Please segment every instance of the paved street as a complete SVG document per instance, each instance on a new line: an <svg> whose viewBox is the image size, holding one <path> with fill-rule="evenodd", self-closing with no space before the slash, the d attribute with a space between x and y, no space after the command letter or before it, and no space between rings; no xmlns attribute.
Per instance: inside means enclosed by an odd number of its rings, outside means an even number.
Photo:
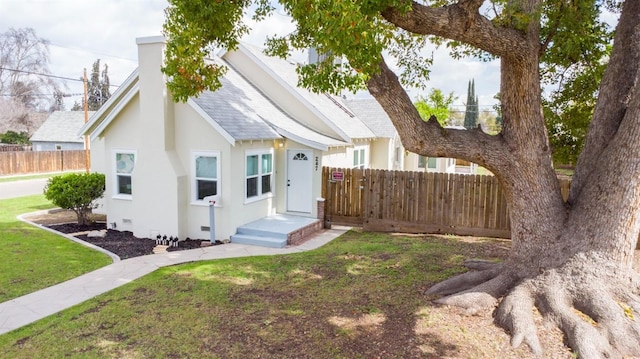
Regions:
<svg viewBox="0 0 640 359"><path fill-rule="evenodd" d="M0 199L4 199L18 197L26 196L43 193L43 189L46 184L47 180L45 177L40 179L33 179L23 180L17 181L5 182L0 183Z"/></svg>

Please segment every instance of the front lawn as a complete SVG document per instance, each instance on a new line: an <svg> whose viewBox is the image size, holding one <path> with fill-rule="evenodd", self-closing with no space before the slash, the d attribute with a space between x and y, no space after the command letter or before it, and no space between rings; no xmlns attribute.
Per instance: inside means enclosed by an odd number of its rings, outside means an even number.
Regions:
<svg viewBox="0 0 640 359"><path fill-rule="evenodd" d="M65 238L37 228L18 220L16 216L20 214L51 208L52 204L41 195L30 196L10 199L0 200L0 303L73 278L112 263L111 259L106 255L71 241Z"/></svg>
<svg viewBox="0 0 640 359"><path fill-rule="evenodd" d="M0 352L11 358L351 358L531 358L528 348L510 349L508 336L493 325L491 315L468 317L460 315L455 309L432 306L423 292L432 284L463 270L460 264L466 258L500 259L507 254L509 241L448 236L409 236L351 231L318 250L291 255L240 258L192 263L164 268L124 286L60 313L0 337ZM549 331L542 331L540 340L557 359L571 357L559 338Z"/></svg>

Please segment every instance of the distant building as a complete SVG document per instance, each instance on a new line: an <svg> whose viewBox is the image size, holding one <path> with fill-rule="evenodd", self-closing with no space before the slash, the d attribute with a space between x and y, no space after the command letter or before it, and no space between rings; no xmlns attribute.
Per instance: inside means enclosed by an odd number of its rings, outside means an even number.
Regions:
<svg viewBox="0 0 640 359"><path fill-rule="evenodd" d="M83 111L56 111L51 114L35 133L31 136L30 140L34 151L74 150L80 150L84 149L84 139L77 134L84 124L85 119L85 115ZM95 112L89 112L89 117L94 113Z"/></svg>

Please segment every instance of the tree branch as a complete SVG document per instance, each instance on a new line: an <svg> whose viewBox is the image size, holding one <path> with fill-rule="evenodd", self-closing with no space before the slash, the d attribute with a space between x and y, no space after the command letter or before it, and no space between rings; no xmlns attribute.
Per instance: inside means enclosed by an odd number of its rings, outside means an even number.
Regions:
<svg viewBox="0 0 640 359"><path fill-rule="evenodd" d="M616 31L613 51L599 90L599 96L589 130L573 176L569 199L569 203L574 203L579 196L589 176L600 164L599 158L617 132L627 110L629 102L640 79L640 25L640 1L626 1Z"/></svg>
<svg viewBox="0 0 640 359"><path fill-rule="evenodd" d="M499 57L505 57L528 53L528 42L524 33L516 30L503 27L497 27L488 19L479 13L479 7L485 2L481 0L462 0L455 4L439 7L426 6L412 1L412 10L407 12L396 8L389 8L382 12L382 16L388 21L405 30L416 34L441 36L450 39L464 42Z"/></svg>
<svg viewBox="0 0 640 359"><path fill-rule="evenodd" d="M541 43L541 45L539 51L539 56L542 56L548 49L553 40L553 39L557 33L557 26L553 26L552 30L551 31L545 38ZM556 22L559 22L559 19L556 19Z"/></svg>
<svg viewBox="0 0 640 359"><path fill-rule="evenodd" d="M370 92L385 110L391 119L400 136L404 147L410 151L421 155L456 158L467 160L478 164L491 170L494 174L498 174L506 170L512 164L513 160L501 135L493 136L484 133L481 129L463 130L444 128L433 118L426 122L422 119L408 95L399 82L397 76L388 67L383 58L380 63L380 73L373 75L367 85Z"/></svg>

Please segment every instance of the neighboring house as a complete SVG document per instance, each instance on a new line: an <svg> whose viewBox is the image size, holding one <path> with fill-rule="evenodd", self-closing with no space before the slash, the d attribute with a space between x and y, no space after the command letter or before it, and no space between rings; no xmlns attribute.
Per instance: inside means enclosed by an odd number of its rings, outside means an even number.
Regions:
<svg viewBox="0 0 640 359"><path fill-rule="evenodd" d="M31 137L30 140L34 151L74 150L83 150L85 145L83 137L78 135L78 133L85 123L85 113L81 111L56 111L51 113L45 121ZM95 112L89 112L90 117Z"/></svg>
<svg viewBox="0 0 640 359"><path fill-rule="evenodd" d="M411 171L433 172L450 173L456 173L456 159L450 158L428 157L412 153L408 153L405 159L406 167L405 169Z"/></svg>
<svg viewBox="0 0 640 359"><path fill-rule="evenodd" d="M409 152L406 156L404 169L410 171L436 172L445 173L470 174L477 174L477 164L459 159L438 157L428 157ZM451 128L461 130L465 130L464 126L446 126L446 128Z"/></svg>
<svg viewBox="0 0 640 359"><path fill-rule="evenodd" d="M428 157L415 154L416 153L408 153L405 159L405 170L412 171L434 172L464 174L477 174L477 164L458 159L450 158Z"/></svg>
<svg viewBox="0 0 640 359"><path fill-rule="evenodd" d="M372 98L356 99L346 101L348 107L366 124L374 131L376 138L370 142L371 152L377 155L371 159L370 168L385 169L434 172L476 174L478 165L463 160L450 158L426 157L405 151L398 134L390 119L384 110L376 100ZM449 126L446 128L466 129L462 126Z"/></svg>
<svg viewBox="0 0 640 359"><path fill-rule="evenodd" d="M347 105L374 133L376 137L370 143L371 153L376 154L370 158L370 168L379 169L400 170L404 170L405 162L405 151L403 147L398 134L390 119L380 104L373 98L354 99L345 100ZM354 162L356 162L358 155L354 151Z"/></svg>
<svg viewBox="0 0 640 359"><path fill-rule="evenodd" d="M137 38L139 66L82 129L80 133L90 135L92 171L106 174L107 185L101 211L106 213L109 227L133 232L135 236L153 238L160 234L189 238L209 238L212 228L215 239L221 240L233 237L238 228L250 222L277 214L285 214L314 219L318 216L322 184L322 166L351 167L370 167L372 163L389 163L389 154L385 153L382 161L375 160L376 152L385 152L389 145L378 146L376 141L389 142L389 138L380 138L350 110L340 97L312 93L296 86L295 65L285 61L266 57L261 51L243 46L214 60L228 65L229 70L222 79L222 88L214 92L206 92L183 103L174 103L166 87L166 78L162 73L164 42L162 37ZM211 228L209 219L209 204L214 201L215 227Z"/></svg>

